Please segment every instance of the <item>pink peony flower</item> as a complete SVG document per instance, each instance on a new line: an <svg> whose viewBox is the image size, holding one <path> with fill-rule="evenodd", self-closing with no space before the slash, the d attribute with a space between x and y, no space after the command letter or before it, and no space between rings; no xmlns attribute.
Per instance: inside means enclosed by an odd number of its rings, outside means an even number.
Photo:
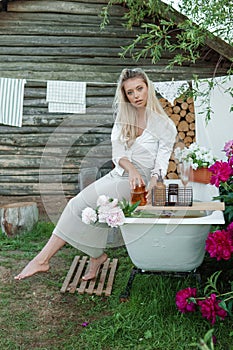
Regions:
<svg viewBox="0 0 233 350"><path fill-rule="evenodd" d="M205 248L212 258L214 257L218 260L224 259L225 260L229 260L231 257L232 252L233 254L233 241L231 232L227 230L217 230L214 232L209 234L206 240L206 244Z"/></svg>
<svg viewBox="0 0 233 350"><path fill-rule="evenodd" d="M106 223L110 226L113 227L117 227L124 224L125 220L125 217L123 212L121 208L117 207L110 208L112 207L109 206L103 206L99 208L99 222L102 223Z"/></svg>
<svg viewBox="0 0 233 350"><path fill-rule="evenodd" d="M97 221L97 216L96 211L89 207L85 208L82 212L82 220L85 224L89 224L94 223Z"/></svg>
<svg viewBox="0 0 233 350"><path fill-rule="evenodd" d="M226 142L224 146L224 151L226 152L226 156L228 157L233 156L233 140L229 140L231 141Z"/></svg>
<svg viewBox="0 0 233 350"><path fill-rule="evenodd" d="M186 288L177 292L176 297L176 304L178 309L183 313L190 312L194 312L196 309L196 305L192 300L191 302L190 298L196 298L196 288L192 288L188 287L189 288Z"/></svg>
<svg viewBox="0 0 233 350"><path fill-rule="evenodd" d="M106 223L111 227L117 227L123 225L125 221L125 217L123 211L118 207L111 209L107 218L106 219Z"/></svg>
<svg viewBox="0 0 233 350"><path fill-rule="evenodd" d="M212 175L210 181L211 184L217 186L215 187L219 187L220 183L221 182L225 182L229 179L232 170L228 162L218 161L217 160L214 164L209 167L209 171L213 172L212 173Z"/></svg>
<svg viewBox="0 0 233 350"><path fill-rule="evenodd" d="M200 300L199 299L198 304L201 310L202 316L211 322L212 326L216 321L216 317L220 317L223 321L226 316L227 316L227 312L222 308L219 306L220 300L217 300L216 295L217 294L212 294L204 300Z"/></svg>

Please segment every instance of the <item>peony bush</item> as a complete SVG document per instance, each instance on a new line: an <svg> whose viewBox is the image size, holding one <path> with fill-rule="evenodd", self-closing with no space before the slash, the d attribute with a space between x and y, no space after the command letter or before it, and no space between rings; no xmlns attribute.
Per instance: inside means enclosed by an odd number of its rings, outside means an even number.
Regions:
<svg viewBox="0 0 233 350"><path fill-rule="evenodd" d="M209 258L213 258L219 261L223 260L226 261L231 259L233 254L233 190L233 139L225 143L223 151L225 152L226 157L226 161L216 161L209 167L209 171L212 173L210 181L211 184L219 188L220 194L214 198L225 202L225 224L222 228L218 227L215 231L209 233L206 240L205 250L209 254ZM199 310L203 318L205 318L213 325L218 320L223 320L228 316L232 316L233 300L233 283L229 281L231 286L230 291L222 293L220 293L217 287L218 278L222 271L216 271L207 281L206 286L204 289L204 296L198 296L198 292L196 288L189 287L177 292L176 297L176 305L179 311L182 313L194 312Z"/></svg>

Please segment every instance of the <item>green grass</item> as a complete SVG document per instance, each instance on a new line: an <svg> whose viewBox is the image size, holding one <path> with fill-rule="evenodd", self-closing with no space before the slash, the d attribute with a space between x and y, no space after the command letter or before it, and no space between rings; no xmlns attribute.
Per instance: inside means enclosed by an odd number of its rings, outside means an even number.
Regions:
<svg viewBox="0 0 233 350"><path fill-rule="evenodd" d="M60 289L74 256L82 253L69 246L65 246L51 261L51 271L46 274L39 274L21 282L14 281L13 277L42 247L50 236L53 228L52 224L39 222L31 232L22 234L13 238L7 238L1 234L0 239L0 348L6 350L115 350L175 350L198 349L198 345L193 348L190 344L198 342L212 326L197 313L181 314L177 311L175 304L175 295L178 290L189 286L196 287L196 281L190 277L185 279L160 276L156 275L137 275L133 283L129 301L121 304L118 297L124 289L128 280L132 264L124 247L116 249L108 249L109 256L120 259L113 287L112 295L108 297L101 297L66 293L61 295ZM217 339L216 350L233 350L232 318L228 317L222 322L217 322L214 326L214 333ZM89 322L87 327L82 326L82 322Z"/></svg>

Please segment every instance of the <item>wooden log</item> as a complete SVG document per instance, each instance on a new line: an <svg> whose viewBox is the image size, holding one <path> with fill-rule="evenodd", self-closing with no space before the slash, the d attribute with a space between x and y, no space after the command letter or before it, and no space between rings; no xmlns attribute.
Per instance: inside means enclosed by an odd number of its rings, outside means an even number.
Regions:
<svg viewBox="0 0 233 350"><path fill-rule="evenodd" d="M34 225L38 220L38 210L36 202L22 202L20 203L14 203L5 205L0 208L1 226L2 231L8 236L13 236L23 231L30 231Z"/></svg>
<svg viewBox="0 0 233 350"><path fill-rule="evenodd" d="M168 170L169 174L171 172L175 172L176 168L176 165L174 161L169 161Z"/></svg>
<svg viewBox="0 0 233 350"><path fill-rule="evenodd" d="M180 140L183 140L185 137L185 133L182 131L181 130L178 134Z"/></svg>
<svg viewBox="0 0 233 350"><path fill-rule="evenodd" d="M189 104L193 104L193 98L192 97L188 97L187 100L188 105Z"/></svg>
<svg viewBox="0 0 233 350"><path fill-rule="evenodd" d="M189 129L193 131L195 130L195 123L190 123L189 125Z"/></svg>
<svg viewBox="0 0 233 350"><path fill-rule="evenodd" d="M164 108L168 105L168 101L164 98L159 98L159 101L162 107Z"/></svg>
<svg viewBox="0 0 233 350"><path fill-rule="evenodd" d="M167 176L168 179L178 179L178 175L176 173L172 172L170 173L168 173Z"/></svg>
<svg viewBox="0 0 233 350"><path fill-rule="evenodd" d="M181 117L180 116L179 114L171 114L170 118L172 119L176 126L177 126L179 122Z"/></svg>
<svg viewBox="0 0 233 350"><path fill-rule="evenodd" d="M180 116L182 117L186 117L185 116L187 112L185 109L182 109L180 112Z"/></svg>
<svg viewBox="0 0 233 350"><path fill-rule="evenodd" d="M190 136L186 136L184 139L184 142L186 146L189 146L192 142L193 141L191 137Z"/></svg>
<svg viewBox="0 0 233 350"><path fill-rule="evenodd" d="M183 102L182 104L181 102L181 108L182 110L186 110L190 107L189 106L187 102Z"/></svg>
<svg viewBox="0 0 233 350"><path fill-rule="evenodd" d="M176 106L174 106L173 109L173 113L175 114L179 114L181 109L178 105Z"/></svg>
<svg viewBox="0 0 233 350"><path fill-rule="evenodd" d="M194 104L190 104L189 107L189 111L193 113L194 113Z"/></svg>
<svg viewBox="0 0 233 350"><path fill-rule="evenodd" d="M192 123L195 119L195 117L194 113L190 112L188 113L187 113L185 118L188 123Z"/></svg>
<svg viewBox="0 0 233 350"><path fill-rule="evenodd" d="M192 130L188 131L186 134L187 136L191 136L193 138L195 136L195 132Z"/></svg>
<svg viewBox="0 0 233 350"><path fill-rule="evenodd" d="M178 130L180 131L184 131L182 132L187 131L189 130L189 126L187 122L184 120L180 122L178 126Z"/></svg>
<svg viewBox="0 0 233 350"><path fill-rule="evenodd" d="M169 115L168 116L172 115L173 111L172 107L168 107L168 106L164 108L165 112Z"/></svg>
<svg viewBox="0 0 233 350"><path fill-rule="evenodd" d="M184 102L182 97L180 97L175 100L177 105L177 103L180 104L183 102Z"/></svg>

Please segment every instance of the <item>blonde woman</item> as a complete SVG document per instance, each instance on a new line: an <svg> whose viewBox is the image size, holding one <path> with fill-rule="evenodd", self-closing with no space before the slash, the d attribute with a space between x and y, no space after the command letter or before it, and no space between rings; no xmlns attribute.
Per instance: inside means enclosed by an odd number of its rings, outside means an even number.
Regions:
<svg viewBox="0 0 233 350"><path fill-rule="evenodd" d="M143 70L137 69L124 69L120 75L114 101L115 122L111 133L112 151L112 159L115 166L109 173L84 189L79 194L69 201L62 214L48 242L35 258L14 278L18 280L24 279L40 272L48 272L50 260L58 250L68 243L90 256L90 265L89 270L83 279L88 280L95 278L99 266L108 258L104 250L106 245L108 230L100 227L83 223L81 217L82 210L88 206L94 208L98 197L104 194L120 200L123 198L130 199L130 191L137 185L146 185L148 190L148 201L150 201L150 190L156 183L160 168L164 177L166 174L169 160L176 137L176 129L173 123L168 117L162 108L155 94L153 84Z"/></svg>

